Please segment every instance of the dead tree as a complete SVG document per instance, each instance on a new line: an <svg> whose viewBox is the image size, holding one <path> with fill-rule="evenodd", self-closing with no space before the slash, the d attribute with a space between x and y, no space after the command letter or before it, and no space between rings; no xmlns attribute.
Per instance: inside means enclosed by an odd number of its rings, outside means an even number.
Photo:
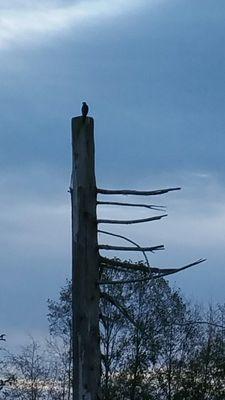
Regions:
<svg viewBox="0 0 225 400"><path fill-rule="evenodd" d="M142 247L132 240L121 235L101 230L99 224L128 224L146 223L166 217L167 215L163 214L142 219L123 220L97 219L96 214L96 206L109 205L128 207L144 207L151 210L164 211L164 207L151 204L107 201L97 200L97 195L106 195L156 196L179 190L179 187L145 191L131 190L117 190L101 189L96 187L95 172L94 127L93 118L76 117L72 119L72 135L73 163L71 185L70 189L72 208L72 298L73 320L73 400L96 400L101 398L100 383L100 366L101 360L99 334L99 306L100 296L114 305L132 324L137 325L125 308L115 299L100 290L101 285L112 284L125 284L138 281L147 281L175 273L201 263L205 260L203 258L179 268L170 268L150 267L146 253L163 250L165 246L161 244ZM145 272L143 278L114 281L101 280L99 270L110 269ZM103 257L98 253L103 250L142 252L145 259L145 264L127 262L113 258ZM97 236L99 232L107 235L116 236L129 242L133 246L116 246L105 244L98 244Z"/></svg>
<svg viewBox="0 0 225 400"><path fill-rule="evenodd" d="M72 134L73 164L71 185L72 215L72 298L73 320L73 400L95 400L100 398L100 363L99 318L99 297L98 274L99 264L97 242L96 195L96 189L94 159L94 122L92 118L87 117L84 122L83 117L72 118Z"/></svg>

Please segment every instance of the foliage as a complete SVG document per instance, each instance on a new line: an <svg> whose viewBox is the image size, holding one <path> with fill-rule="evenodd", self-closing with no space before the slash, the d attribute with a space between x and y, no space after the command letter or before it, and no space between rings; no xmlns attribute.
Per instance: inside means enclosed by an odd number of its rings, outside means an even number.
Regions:
<svg viewBox="0 0 225 400"><path fill-rule="evenodd" d="M60 292L58 301L48 300L48 317L51 339L48 343L49 351L57 357L58 372L58 381L60 382L62 389L61 400L65 399L70 400L72 395L71 389L72 383L72 287L71 282L67 282Z"/></svg>
<svg viewBox="0 0 225 400"><path fill-rule="evenodd" d="M101 279L107 281L130 280L128 284L103 284L100 289L109 297L102 297L100 304L100 324L102 363L102 386L103 400L223 400L225 396L225 328L224 324L225 306L210 307L207 312L187 303L178 289L172 289L167 281L161 278L147 282L139 279L144 277L143 272L132 271L126 272L120 270L110 269L102 271ZM17 381L5 390L2 399L61 400L71 400L72 372L72 306L71 283L67 282L60 292L58 301L48 300L48 314L50 337L44 350L33 340L16 355L10 355L7 360L8 370L17 376ZM126 311L128 319L117 307L116 303L110 302L111 297L117 300ZM26 381L26 386L20 383Z"/></svg>

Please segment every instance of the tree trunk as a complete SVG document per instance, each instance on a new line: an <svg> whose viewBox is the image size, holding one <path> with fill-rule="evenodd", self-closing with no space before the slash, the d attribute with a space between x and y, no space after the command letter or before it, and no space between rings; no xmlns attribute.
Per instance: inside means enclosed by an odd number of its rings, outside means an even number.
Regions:
<svg viewBox="0 0 225 400"><path fill-rule="evenodd" d="M100 355L99 332L99 302L98 271L99 259L97 243L96 198L97 193L95 177L94 146L94 122L92 118L87 117L84 121L82 117L77 117L72 119L72 131L73 165L71 187L72 213L72 298L73 320L73 400L97 400L100 396Z"/></svg>

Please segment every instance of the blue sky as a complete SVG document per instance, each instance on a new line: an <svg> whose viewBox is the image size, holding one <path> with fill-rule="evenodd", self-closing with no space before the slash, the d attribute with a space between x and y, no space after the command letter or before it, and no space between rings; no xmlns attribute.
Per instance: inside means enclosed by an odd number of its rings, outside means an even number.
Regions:
<svg viewBox="0 0 225 400"><path fill-rule="evenodd" d="M46 299L56 297L59 289L70 275L70 200L67 192L71 171L70 118L80 113L81 101L86 100L90 106L90 113L95 119L97 181L99 186L109 188L122 188L153 189L170 186L182 186L183 190L152 200L168 207L169 217L164 221L127 228L126 234L144 244L165 244L167 250L150 257L152 264L162 266L179 266L200 257L207 257L207 263L169 279L180 287L186 296L202 302L217 301L224 302L225 176L224 166L225 128L224 98L225 88L225 63L224 38L225 5L222 0L215 2L207 0L114 0L111 5L106 0L78 1L10 1L10 5L0 0L0 72L1 76L0 163L0 231L1 265L0 311L2 329L9 333L10 342L21 343L27 332L40 337L46 330ZM100 215L131 218L130 210L104 208ZM132 210L132 217L147 215L140 210ZM125 232L122 227L114 231Z"/></svg>

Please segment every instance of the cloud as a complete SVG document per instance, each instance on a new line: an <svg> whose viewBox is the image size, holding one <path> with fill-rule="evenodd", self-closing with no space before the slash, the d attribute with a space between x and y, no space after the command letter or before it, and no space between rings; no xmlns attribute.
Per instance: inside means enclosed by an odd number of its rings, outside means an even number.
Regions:
<svg viewBox="0 0 225 400"><path fill-rule="evenodd" d="M101 229L121 234L136 241L139 245L150 246L164 244L166 250L148 254L149 261L152 266L169 267L178 267L201 258L208 259L205 263L178 274L172 275L169 279L171 284L181 288L183 294L194 301L206 302L211 301L224 302L224 289L222 283L225 279L224 258L225 214L225 195L224 186L215 175L200 170L192 173L177 173L173 177L166 175L162 176L158 175L154 177L154 181L149 177L144 181L135 183L132 188L149 189L148 181L153 189L171 186L164 183L177 179L183 188L180 192L171 193L165 196L157 196L153 198L139 200L167 206L168 217L160 221L128 226L115 226L102 225ZM156 213L135 208L131 210L117 207L101 206L100 218L121 219L128 219L143 218ZM108 243L118 245L127 245L127 243L101 234L99 243ZM139 260L144 258L140 251L134 254L122 252L117 256ZM116 252L105 252L106 256L112 257Z"/></svg>
<svg viewBox="0 0 225 400"><path fill-rule="evenodd" d="M0 9L1 13L0 20L0 49L7 48L12 45L18 43L28 43L37 40L45 40L53 35L67 32L71 29L77 29L81 27L86 27L91 23L98 21L104 22L110 18L121 15L141 6L144 1L130 0L116 0L110 2L103 0L95 0L91 1L83 1L70 4L62 5L58 2L49 3L42 2L35 6L28 1L15 2L9 7L2 6L0 1Z"/></svg>
<svg viewBox="0 0 225 400"><path fill-rule="evenodd" d="M19 171L0 175L0 232L1 254L1 283L0 304L1 322L9 335L8 339L11 345L24 342L23 333L30 332L36 337L36 330L47 331L47 324L45 316L47 312L46 299L56 297L60 287L71 274L70 219L70 201L68 193L61 193L64 185L56 184L58 175L47 169L42 173L39 166L24 173ZM166 195L147 199L127 199L127 201L143 201L167 205L169 216L163 221L127 226L111 226L101 225L101 229L107 230L127 236L142 245L152 245L165 244L166 251L149 254L150 264L165 267L180 266L204 256L209 260L199 268L195 268L173 277L184 292L198 299L214 298L219 300L225 295L221 283L224 279L223 256L223 249L225 230L225 192L220 182L212 175L201 170L178 178L185 190ZM102 206L99 209L99 217L115 219L131 219L149 216L149 211L137 208ZM146 177L146 181L134 183L133 187L152 189L167 186L168 177L155 176L150 187L146 184L151 180ZM128 243L101 234L98 242L122 245ZM121 257L141 259L143 254L133 254L122 252ZM107 257L115 256L115 252L106 252ZM37 176L41 182L37 185ZM18 337L12 335L18 331ZM152 210L151 215L156 214Z"/></svg>
<svg viewBox="0 0 225 400"><path fill-rule="evenodd" d="M132 238L142 245L152 245L165 244L166 249L165 256L158 253L154 259L166 261L169 252L173 256L175 264L190 261L188 258L197 257L211 257L212 254L218 254L223 247L225 232L225 192L221 185L221 182L217 181L215 176L200 171L188 174L184 174L183 178L177 174L183 190L163 196L141 200L150 203L167 206L168 217L160 221L143 224L133 225L128 228L123 226L119 227L120 232L126 236ZM101 210L100 218L126 219L144 218L158 214L154 211L150 212L143 209L135 208L131 210L117 207L101 206ZM152 188L160 188L168 186L165 182L169 178L164 176L164 184L160 182L163 178L158 176L158 185L155 184L155 179ZM139 188L144 189L149 189L146 183L141 185L141 187L139 182ZM177 262L177 254L179 254L179 258ZM107 238L103 237L101 239L107 240ZM106 224L104 227L107 230Z"/></svg>

